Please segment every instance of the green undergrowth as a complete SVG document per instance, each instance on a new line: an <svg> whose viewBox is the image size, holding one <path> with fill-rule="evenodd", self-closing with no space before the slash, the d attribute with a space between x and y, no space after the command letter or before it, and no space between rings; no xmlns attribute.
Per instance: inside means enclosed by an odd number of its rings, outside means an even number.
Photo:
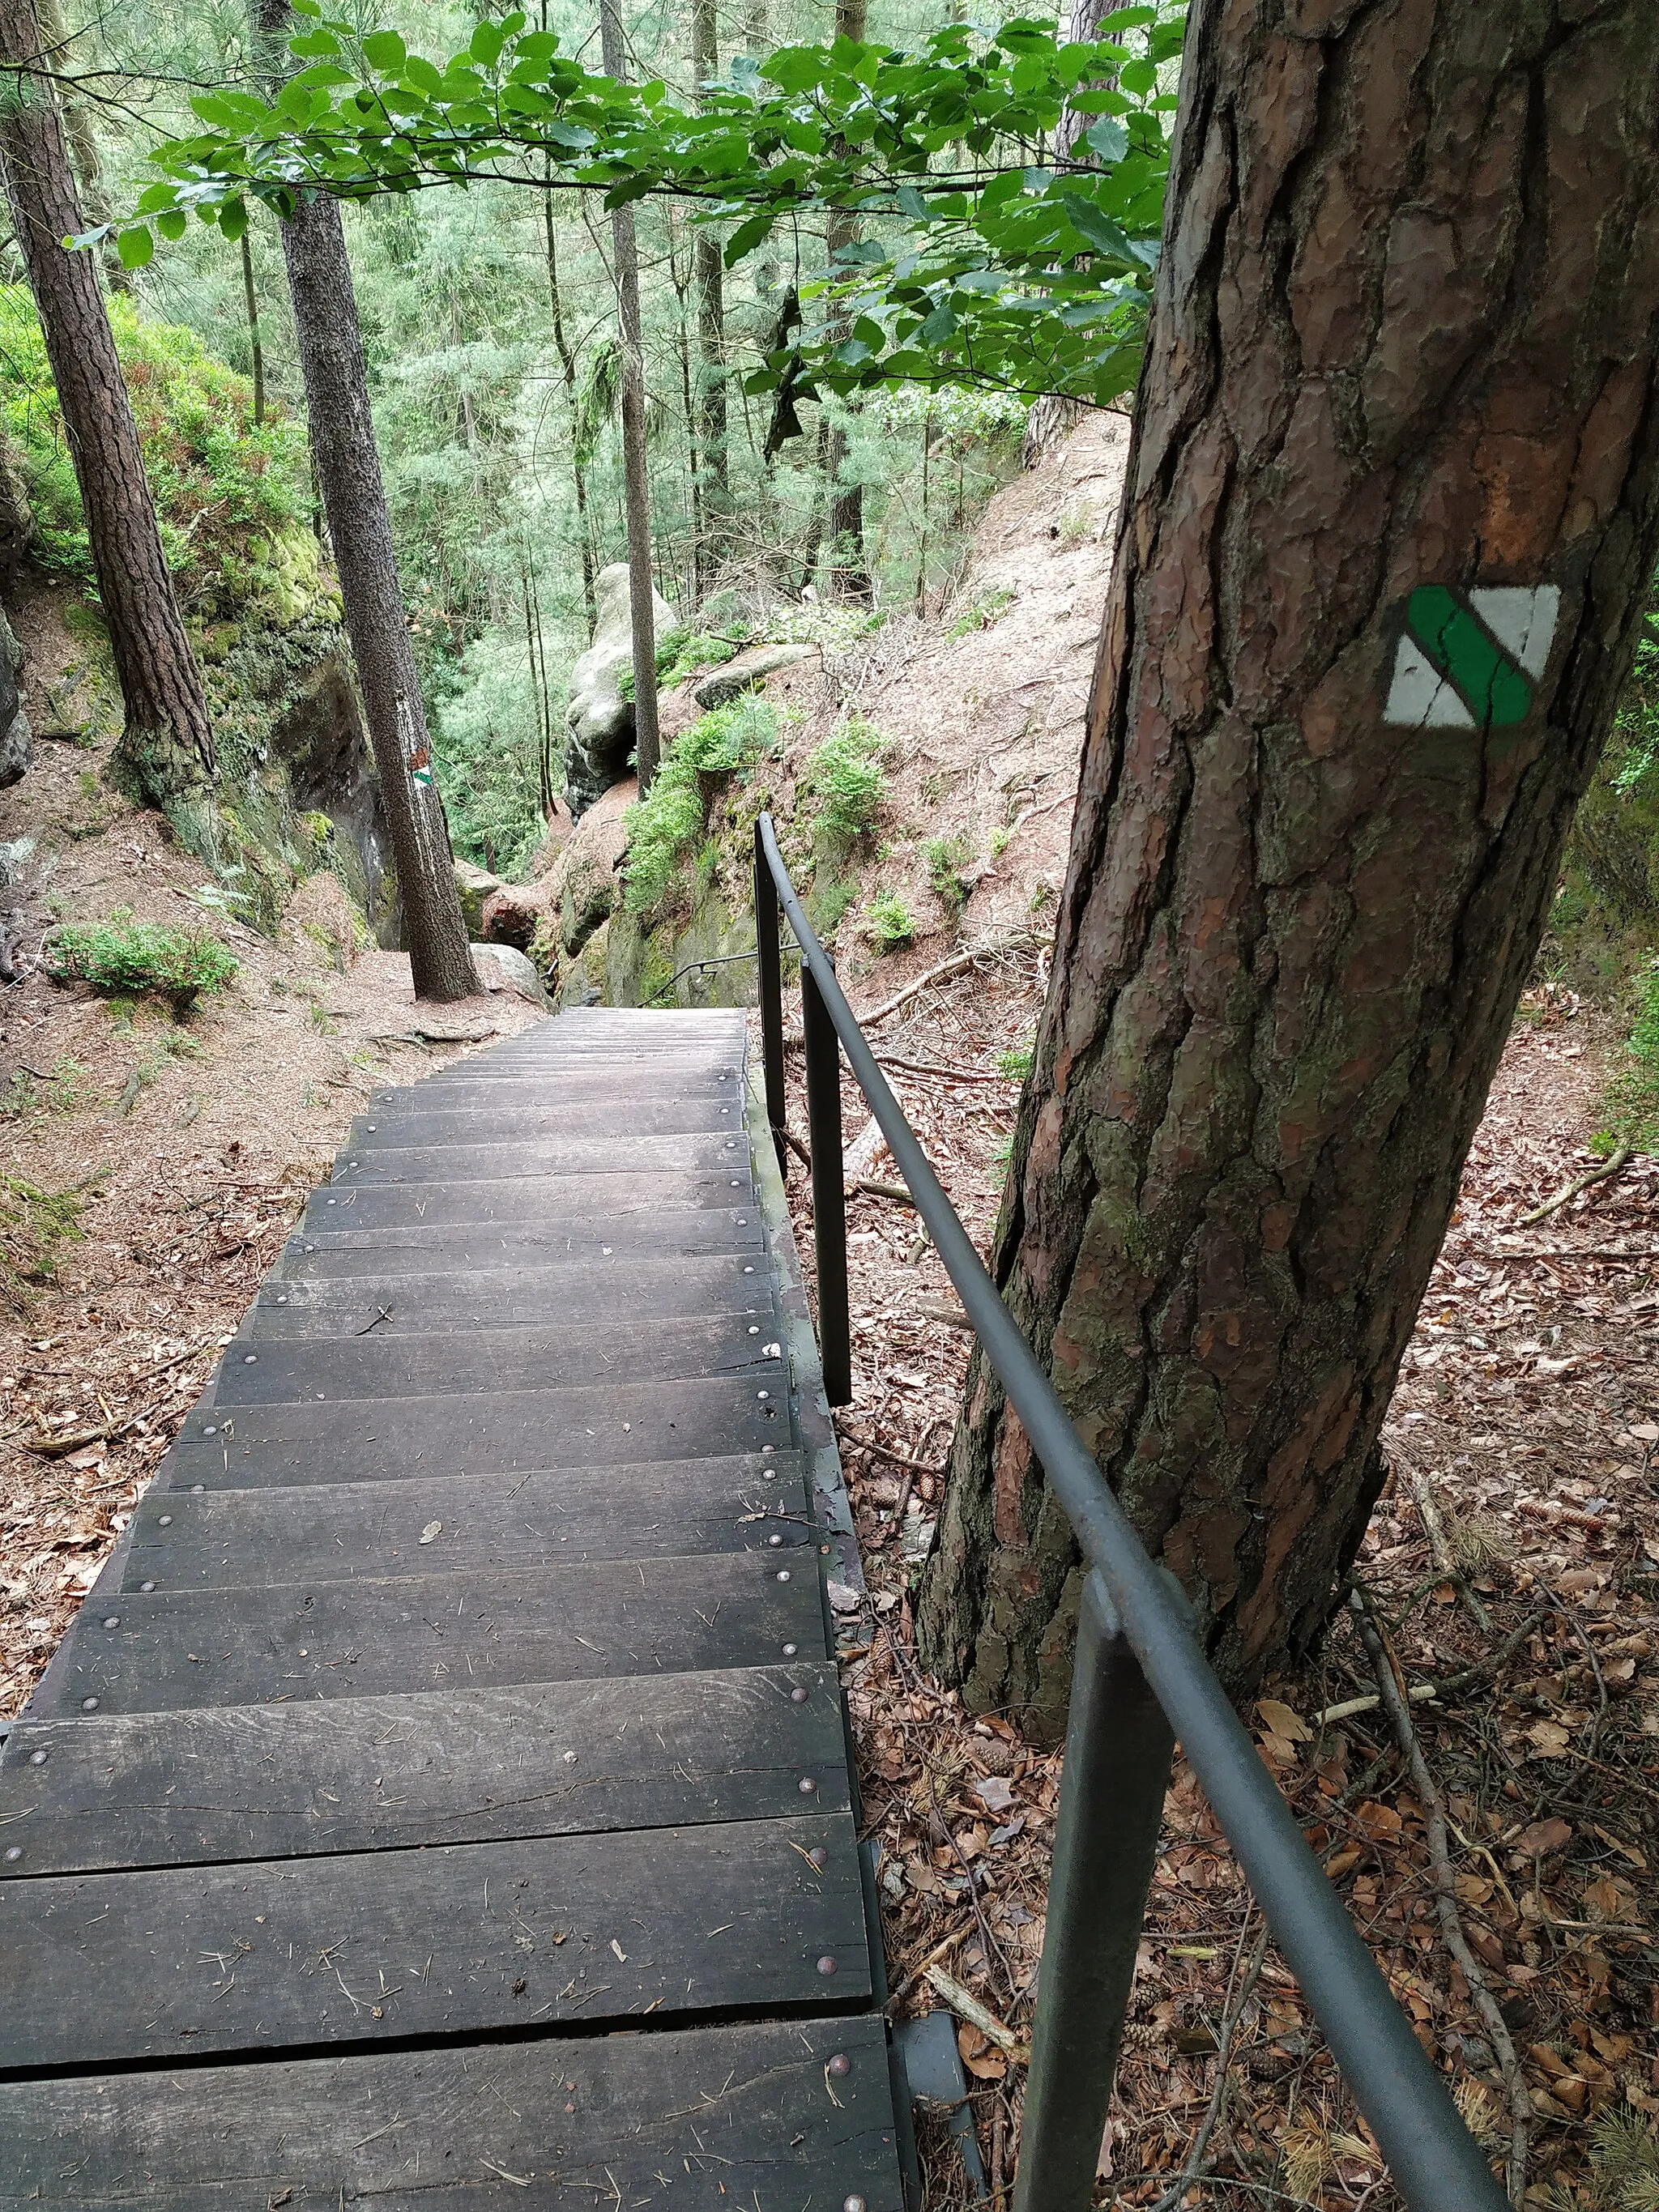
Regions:
<svg viewBox="0 0 1659 2212"><path fill-rule="evenodd" d="M913 942L915 933L914 920L903 898L896 892L880 893L869 905L865 933L883 951L897 950Z"/></svg>
<svg viewBox="0 0 1659 2212"><path fill-rule="evenodd" d="M775 744L781 724L778 709L763 698L746 696L706 714L666 748L646 798L628 811L624 903L629 913L643 917L662 913L693 852L702 843L708 817L711 780L744 775Z"/></svg>
<svg viewBox="0 0 1659 2212"><path fill-rule="evenodd" d="M890 740L866 716L850 713L811 755L801 779L802 787L816 802L813 811L814 844L845 853L873 827L886 793L886 781L879 763Z"/></svg>
<svg viewBox="0 0 1659 2212"><path fill-rule="evenodd" d="M65 1054L58 1059L50 1071L40 1075L27 1068L16 1069L0 1089L0 1120L27 1121L80 1110L94 1102L94 1093L82 1063Z"/></svg>
<svg viewBox="0 0 1659 2212"><path fill-rule="evenodd" d="M946 635L953 641L993 625L1014 602L1017 595L1013 588L1007 586L993 586L978 594L961 610L951 624Z"/></svg>
<svg viewBox="0 0 1659 2212"><path fill-rule="evenodd" d="M1594 1148L1605 1157L1622 1146L1648 1153L1659 1152L1659 957L1649 960L1637 977L1637 1015L1601 1104L1603 1124L1593 1141Z"/></svg>
<svg viewBox="0 0 1659 2212"><path fill-rule="evenodd" d="M961 873L974 860L973 847L965 836L958 833L927 839L923 849L932 888L939 902L954 920L965 902L970 888Z"/></svg>
<svg viewBox="0 0 1659 2212"><path fill-rule="evenodd" d="M60 922L47 945L47 972L57 981L82 981L108 997L131 998L152 993L167 999L178 1013L188 1011L200 996L222 991L236 975L240 963L222 940L208 930L133 921L131 908L119 908L103 921L87 924Z"/></svg>
<svg viewBox="0 0 1659 2212"><path fill-rule="evenodd" d="M317 542L311 529L305 439L301 428L279 409L254 423L251 383L216 359L192 331L145 317L128 297L115 295L106 301L156 505L164 549L188 611L209 620L254 611L278 622L301 618L320 595ZM38 314L27 286L0 285L0 418L20 465L38 537L33 556L40 567L90 583L93 569L83 514Z"/></svg>

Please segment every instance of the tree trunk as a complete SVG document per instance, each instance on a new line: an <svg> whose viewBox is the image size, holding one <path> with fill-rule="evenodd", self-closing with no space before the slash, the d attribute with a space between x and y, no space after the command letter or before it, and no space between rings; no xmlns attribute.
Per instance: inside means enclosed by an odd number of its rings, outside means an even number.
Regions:
<svg viewBox="0 0 1659 2212"><path fill-rule="evenodd" d="M58 91L63 119L79 184L79 196L84 216L92 228L112 223L112 216L94 130L87 105L59 82ZM59 77L74 64L76 40L65 35L58 0L34 0L40 42L50 70ZM133 284L112 235L104 240L101 253L106 278L112 290L129 295Z"/></svg>
<svg viewBox="0 0 1659 2212"><path fill-rule="evenodd" d="M309 416L310 436L399 885L416 999L450 1002L478 994L441 804L434 782L428 733L406 619L374 434L354 288L338 204L323 194L307 193L281 231ZM281 42L290 21L288 0L254 0L254 34L269 76L281 77Z"/></svg>
<svg viewBox="0 0 1659 2212"><path fill-rule="evenodd" d="M576 503L586 617L590 635L597 623L594 556L588 514L586 470L577 448L578 397L578 372L574 356L564 325L557 258L556 220L550 189L544 193L543 204L546 262L556 348L559 355L571 420L573 480Z"/></svg>
<svg viewBox="0 0 1659 2212"><path fill-rule="evenodd" d="M1003 1292L1146 1540L1188 1588L1225 1678L1239 1691L1318 1638L1383 1477L1378 1431L1553 894L1558 854L1617 707L1659 544L1659 14L1647 0L1353 9L1333 0L1199 0L1189 30L1158 295L1093 695L1052 977L994 1250ZM924 1652L980 1709L1012 1708L1039 1735L1060 1730L1078 1553L990 1374L975 1362L920 1615Z"/></svg>
<svg viewBox="0 0 1659 2212"><path fill-rule="evenodd" d="M163 551L134 419L90 253L65 252L62 240L83 228L59 115L48 79L25 75L17 80L22 96L0 111L0 140L15 230L39 310L82 503L100 599L124 702L125 725L120 749L148 799L160 806L201 792L214 769L213 738L206 698ZM32 0L0 0L0 61L16 65L33 62L41 50Z"/></svg>
<svg viewBox="0 0 1659 2212"><path fill-rule="evenodd" d="M699 367L697 433L702 472L700 501L708 540L706 549L700 549L699 570L711 570L729 548L730 495L724 319L724 276L721 242L713 231L703 228L694 234L694 278L698 306ZM692 0L692 64L697 88L715 76L720 70L714 0Z"/></svg>
<svg viewBox="0 0 1659 2212"><path fill-rule="evenodd" d="M862 483L847 480L848 439L843 422L831 424L827 459L830 586L835 597L866 603L872 595L865 548ZM866 0L836 0L836 36L861 42L866 35ZM826 224L826 245L831 260L860 236L857 217L840 210L831 211ZM845 335L845 320L835 325L831 336Z"/></svg>
<svg viewBox="0 0 1659 2212"><path fill-rule="evenodd" d="M246 309L249 327L253 389L253 417L256 427L264 423L265 409L264 358L261 328L249 232L245 229L240 242Z"/></svg>
<svg viewBox="0 0 1659 2212"><path fill-rule="evenodd" d="M614 210L611 220L623 357L619 411L623 457L638 789L643 798L655 773L660 753L655 653L653 592L641 326L635 212L630 204ZM606 74L618 82L626 80L627 68L618 0L601 0L600 15L604 65Z"/></svg>

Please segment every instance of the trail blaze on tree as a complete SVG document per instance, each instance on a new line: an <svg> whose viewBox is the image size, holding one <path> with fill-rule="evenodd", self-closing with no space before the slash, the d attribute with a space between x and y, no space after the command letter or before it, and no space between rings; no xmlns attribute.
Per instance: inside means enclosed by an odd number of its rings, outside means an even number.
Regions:
<svg viewBox="0 0 1659 2212"><path fill-rule="evenodd" d="M994 1272L1141 1532L1191 1592L1221 1665L1238 1686L1316 1637L1382 1480L1379 1427L1552 895L1560 846L1613 718L1659 547L1659 9L1642 0L1200 0L1190 23L1161 265L1049 992L998 1233ZM926 1653L981 1707L1013 1707L1042 1735L1060 1726L1078 1575L1075 1544L988 1370L975 1361L921 1617ZM1413 715L1390 711L1407 645L1430 672ZM1553 607L1544 647L1517 609Z"/></svg>

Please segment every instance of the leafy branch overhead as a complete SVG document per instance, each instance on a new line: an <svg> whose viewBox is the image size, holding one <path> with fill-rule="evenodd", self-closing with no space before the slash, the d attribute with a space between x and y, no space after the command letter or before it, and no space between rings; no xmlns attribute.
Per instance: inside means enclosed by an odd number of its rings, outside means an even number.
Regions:
<svg viewBox="0 0 1659 2212"><path fill-rule="evenodd" d="M237 238L253 198L286 216L307 186L349 200L486 179L538 190L597 191L608 207L653 194L690 204L696 223L721 225L728 266L834 209L858 212L860 233L803 292L819 319L769 353L749 387L807 398L898 382L984 385L1106 403L1134 384L1158 253L1174 97L1159 72L1179 49L1182 23L1152 4L1108 14L1093 43L1063 42L1044 24L1015 18L988 36L959 22L940 27L917 52L849 40L785 47L760 63L740 58L689 107L662 82L628 84L588 70L518 13L478 24L467 47L441 64L414 52L390 29L367 33L299 0L307 24L290 42L299 68L274 100L226 90L192 102L204 131L165 143L152 158L163 173L115 229L123 260L139 266L194 213ZM1070 156L1051 152L1066 111L1093 118Z"/></svg>

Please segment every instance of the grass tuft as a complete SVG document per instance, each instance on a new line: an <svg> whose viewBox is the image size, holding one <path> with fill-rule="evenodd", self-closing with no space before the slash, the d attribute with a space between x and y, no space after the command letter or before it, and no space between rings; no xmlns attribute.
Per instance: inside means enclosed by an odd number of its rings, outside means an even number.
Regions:
<svg viewBox="0 0 1659 2212"><path fill-rule="evenodd" d="M161 923L133 921L131 908L118 908L101 923L59 923L47 947L48 972L58 981L81 980L106 995L124 999L150 992L167 998L177 1012L187 1011L200 996L224 989L238 973L240 963L218 938L203 928L181 929Z"/></svg>

